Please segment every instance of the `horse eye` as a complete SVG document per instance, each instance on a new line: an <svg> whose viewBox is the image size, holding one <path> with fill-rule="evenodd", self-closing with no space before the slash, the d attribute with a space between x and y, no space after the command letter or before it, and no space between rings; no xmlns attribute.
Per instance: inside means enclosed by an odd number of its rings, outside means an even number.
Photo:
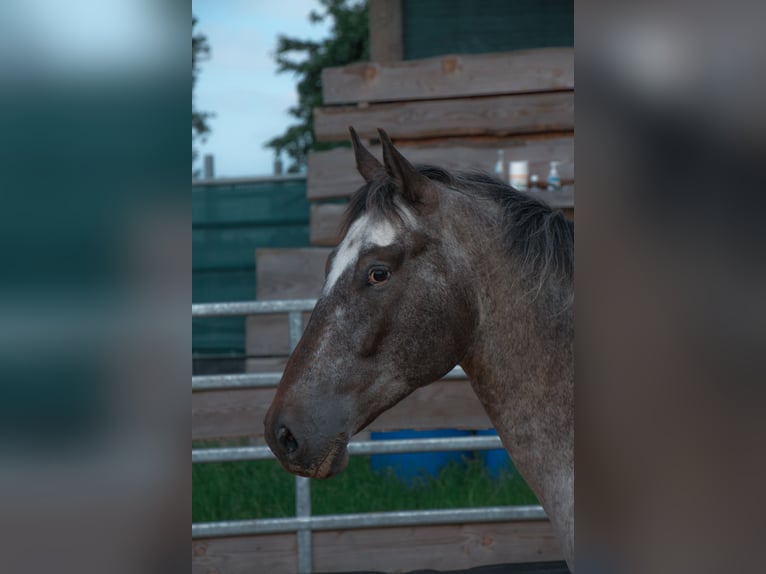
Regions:
<svg viewBox="0 0 766 574"><path fill-rule="evenodd" d="M389 279L392 273L387 269L378 267L370 269L368 276L368 283L371 285L381 284Z"/></svg>

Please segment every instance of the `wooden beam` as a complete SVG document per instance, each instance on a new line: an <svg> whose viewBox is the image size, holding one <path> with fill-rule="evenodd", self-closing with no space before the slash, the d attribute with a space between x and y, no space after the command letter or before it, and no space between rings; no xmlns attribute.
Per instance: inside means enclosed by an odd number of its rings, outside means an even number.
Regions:
<svg viewBox="0 0 766 574"><path fill-rule="evenodd" d="M286 356L290 354L288 316L285 312L279 314L255 315L246 317L246 354L248 358ZM304 321L304 326L308 323L311 313L303 313Z"/></svg>
<svg viewBox="0 0 766 574"><path fill-rule="evenodd" d="M303 248L262 248L256 250L256 299L262 300L315 298L319 296L324 282L325 274L325 264L331 249Z"/></svg>
<svg viewBox="0 0 766 574"><path fill-rule="evenodd" d="M511 160L528 160L530 164L530 174L538 174L542 181L546 178L551 160L561 161L559 172L563 180L574 180L574 136L565 136L548 139L525 139L519 138L480 143L449 140L420 147L399 146L406 157L415 164L432 164L452 170L481 170L491 173L497 158L497 150L503 149L505 163ZM328 151L310 153L308 158L307 197L311 200L348 197L365 182L356 170L352 149L348 148L338 148ZM378 158L382 157L380 146L371 146L370 150Z"/></svg>
<svg viewBox="0 0 766 574"><path fill-rule="evenodd" d="M451 55L401 62L387 62L373 58L373 62L362 62L340 67L325 68L322 72L323 101L325 105L365 102L377 102L525 93L574 89L574 50L570 48L544 48L532 50L472 55Z"/></svg>
<svg viewBox="0 0 766 574"><path fill-rule="evenodd" d="M368 12L371 60L375 62L393 62L403 60L402 6L402 0L369 0Z"/></svg>
<svg viewBox="0 0 766 574"><path fill-rule="evenodd" d="M192 541L192 574L228 574L250 572L257 573L284 574L297 572L297 546L295 534L285 533L242 537L202 539Z"/></svg>
<svg viewBox="0 0 766 574"><path fill-rule="evenodd" d="M336 246L340 241L342 224L344 219L346 208L346 204L317 204L315 203L311 205L310 228L310 241L313 246Z"/></svg>
<svg viewBox="0 0 766 574"><path fill-rule="evenodd" d="M262 300L315 298L319 296L324 280L324 268L330 249L298 248L281 249L268 248L256 250L256 299ZM287 314L274 314L272 315L254 315L246 318L246 353L248 357L269 357L286 356L290 353ZM307 324L310 313L304 313L304 325Z"/></svg>
<svg viewBox="0 0 766 574"><path fill-rule="evenodd" d="M315 532L312 537L314 571L326 572L375 571L398 572L417 570L451 571L493 564L551 561L563 559L549 521L516 521L518 522L358 529ZM243 572L256 570L275 574L293 572L296 568L296 546L294 533L193 540L192 545L192 573L207 574L211 572Z"/></svg>
<svg viewBox="0 0 766 574"><path fill-rule="evenodd" d="M443 100L412 101L386 104L373 104L365 107L339 106L314 108L314 128L316 138L320 141L339 141L348 139L348 126L353 126L363 138L377 138L377 128L384 128L392 138L413 139L446 136L462 136L483 135L502 136L553 131L574 130L574 91L548 93L511 95Z"/></svg>
<svg viewBox="0 0 766 574"><path fill-rule="evenodd" d="M376 431L385 431L407 429L417 429L421 430L450 428L465 429L486 429L492 426L481 404L467 380L450 380L437 382L418 390L371 423L367 430ZM263 436L263 420L274 396L275 388L258 389L192 392L192 440L209 440L248 437L259 441Z"/></svg>
<svg viewBox="0 0 766 574"><path fill-rule="evenodd" d="M337 245L342 238L340 233L344 215L345 205L325 204L312 204L311 211L311 241L313 246L330 247ZM554 192L542 191L532 194L536 197L546 202L553 207L564 210L564 215L570 219L574 219L574 186L568 186L560 191Z"/></svg>
<svg viewBox="0 0 766 574"><path fill-rule="evenodd" d="M192 440L211 440L247 437L259 439L263 436L263 421L267 410L275 394L275 389L249 389L245 390L200 392L192 392Z"/></svg>

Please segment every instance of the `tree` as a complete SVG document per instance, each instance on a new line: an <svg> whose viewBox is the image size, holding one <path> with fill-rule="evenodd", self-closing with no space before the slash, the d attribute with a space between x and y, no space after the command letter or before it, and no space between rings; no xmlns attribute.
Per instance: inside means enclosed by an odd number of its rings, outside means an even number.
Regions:
<svg viewBox="0 0 766 574"><path fill-rule="evenodd" d="M329 18L333 21L329 38L316 42L279 36L276 54L278 72L293 72L299 79L297 87L299 99L299 104L287 111L298 120L297 124L290 125L283 134L268 141L264 146L273 149L276 154L286 153L291 162L287 172L298 172L306 165L308 151L329 149L343 144L316 142L313 131L313 108L322 105L321 73L323 68L348 64L353 62L369 60L369 32L367 2L348 0L319 0L325 12L312 11L308 17L313 24Z"/></svg>
<svg viewBox="0 0 766 574"><path fill-rule="evenodd" d="M214 115L208 112L201 112L196 109L194 98L194 91L197 79L199 73L198 62L207 60L210 56L210 47L206 37L200 33L195 34L194 29L198 21L196 17L192 14L192 167L198 155L195 143L199 141L204 142L207 135L211 131L207 120ZM198 175L200 170L193 170L192 175L194 177Z"/></svg>

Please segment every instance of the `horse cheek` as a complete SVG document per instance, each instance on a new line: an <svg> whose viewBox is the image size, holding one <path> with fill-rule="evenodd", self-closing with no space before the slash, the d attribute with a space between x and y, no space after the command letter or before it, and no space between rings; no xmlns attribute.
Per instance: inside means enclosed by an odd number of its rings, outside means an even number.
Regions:
<svg viewBox="0 0 766 574"><path fill-rule="evenodd" d="M390 330L390 320L381 317L371 322L372 324L365 334L362 337L359 348L359 355L363 358L367 358L375 356L378 352L384 339Z"/></svg>

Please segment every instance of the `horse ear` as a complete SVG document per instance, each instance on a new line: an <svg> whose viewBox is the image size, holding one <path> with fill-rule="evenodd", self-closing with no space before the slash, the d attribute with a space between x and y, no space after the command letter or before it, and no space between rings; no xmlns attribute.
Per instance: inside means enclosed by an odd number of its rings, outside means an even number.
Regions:
<svg viewBox="0 0 766 574"><path fill-rule="evenodd" d="M387 133L383 129L378 129L383 151L383 158L386 171L396 182L400 192L410 204L424 206L433 205L436 199L435 189L429 179L418 171L394 146Z"/></svg>
<svg viewBox="0 0 766 574"><path fill-rule="evenodd" d="M356 162L357 170L368 183L375 179L379 178L385 174L385 168L371 153L362 143L353 127L349 126L349 130L351 137Z"/></svg>

